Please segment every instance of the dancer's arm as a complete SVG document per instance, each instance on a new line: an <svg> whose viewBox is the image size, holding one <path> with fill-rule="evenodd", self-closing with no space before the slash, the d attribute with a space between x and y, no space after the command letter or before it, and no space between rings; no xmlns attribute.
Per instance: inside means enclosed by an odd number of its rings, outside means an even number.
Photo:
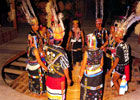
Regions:
<svg viewBox="0 0 140 100"><path fill-rule="evenodd" d="M35 48L33 52L34 52L36 58L41 67L43 67L45 70L46 72L48 70L47 66L45 66L43 62L41 60L38 49Z"/></svg>
<svg viewBox="0 0 140 100"><path fill-rule="evenodd" d="M67 80L67 84L70 85L71 84L71 80L69 76L69 71L67 67L65 70L64 68L64 73Z"/></svg>
<svg viewBox="0 0 140 100"><path fill-rule="evenodd" d="M78 82L80 82L83 76L84 71L86 66L87 60L87 52L85 50L84 56L82 61L82 65L80 71Z"/></svg>
<svg viewBox="0 0 140 100"><path fill-rule="evenodd" d="M66 49L70 48L69 47L70 39L72 35L72 32L70 30L69 35L67 42Z"/></svg>

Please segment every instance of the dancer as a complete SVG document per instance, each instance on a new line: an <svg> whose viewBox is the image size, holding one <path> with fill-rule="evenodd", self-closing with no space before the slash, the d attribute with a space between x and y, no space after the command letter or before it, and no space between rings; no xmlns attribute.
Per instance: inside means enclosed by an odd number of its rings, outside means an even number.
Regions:
<svg viewBox="0 0 140 100"><path fill-rule="evenodd" d="M54 45L45 46L44 49L45 51L46 49L46 60L48 64L48 74L46 82L47 91L47 95L49 100L65 100L65 87L66 89L65 80L65 76L67 80L67 84L70 85L71 81L71 80L69 76L69 72L68 67L69 69L69 63L67 55L63 48L61 46L63 40L64 34L64 29L62 25L63 25L63 23L59 24L56 22L55 21L55 26L53 28L54 44ZM59 21L62 22L62 14L59 14L58 17Z"/></svg>
<svg viewBox="0 0 140 100"><path fill-rule="evenodd" d="M103 95L103 51L101 49L97 48L97 41L95 35L93 35L93 33L87 35L87 43L88 49L85 51L83 59L82 64L80 71L79 78L79 82L81 82L80 99L81 100L101 100Z"/></svg>
<svg viewBox="0 0 140 100"><path fill-rule="evenodd" d="M67 42L66 48L67 50L71 50L72 60L72 65L74 66L76 63L77 62L81 63L82 57L82 50L84 47L84 37L83 33L80 28L79 25L79 21L77 20L73 20L73 25L72 29L69 33L69 36Z"/></svg>
<svg viewBox="0 0 140 100"><path fill-rule="evenodd" d="M97 39L98 44L97 47L99 48L104 45L104 44L108 39L108 31L104 28L102 27L102 23L103 23L101 18L97 18L96 21L96 29L95 29L93 34L95 34Z"/></svg>

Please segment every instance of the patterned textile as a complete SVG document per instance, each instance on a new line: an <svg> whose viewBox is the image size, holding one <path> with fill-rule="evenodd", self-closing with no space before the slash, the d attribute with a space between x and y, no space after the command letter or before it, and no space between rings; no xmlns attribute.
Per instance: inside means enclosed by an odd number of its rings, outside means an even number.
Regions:
<svg viewBox="0 0 140 100"><path fill-rule="evenodd" d="M115 60L116 52L116 43L114 39L113 38L112 34L110 34L109 37L108 44L105 57L106 57L105 60L105 65L106 69L110 69L113 64L114 60Z"/></svg>
<svg viewBox="0 0 140 100"><path fill-rule="evenodd" d="M108 43L108 47L114 47L115 48L116 47L116 43L114 39L113 38L112 34L109 35Z"/></svg>
<svg viewBox="0 0 140 100"><path fill-rule="evenodd" d="M41 94L46 92L45 79L45 74L44 70L40 66L37 61L33 52L33 50L36 48L28 48L28 54L27 52L28 56L27 54L28 58L28 63L26 67L26 68L28 72L29 80L29 90L34 93Z"/></svg>
<svg viewBox="0 0 140 100"><path fill-rule="evenodd" d="M38 47L41 43L42 45L42 38L39 32L34 32L32 29L31 32L27 35L32 37L32 38L32 40L30 40L33 44L33 38L34 39L33 37L37 37L36 38L36 40L34 42L36 42L35 46L36 44L37 46Z"/></svg>
<svg viewBox="0 0 140 100"><path fill-rule="evenodd" d="M119 59L118 65L120 66L127 65L129 62L129 47L127 43L122 42L118 44L117 47L116 52L116 56L119 57L120 61Z"/></svg>
<svg viewBox="0 0 140 100"><path fill-rule="evenodd" d="M69 63L67 55L63 49L62 50L61 46L58 46L54 45L52 46L44 46L44 48L42 49L46 50L46 59L45 57L47 64L48 62L48 75L52 77L58 78L62 77L64 73L63 70L67 68L69 68Z"/></svg>
<svg viewBox="0 0 140 100"><path fill-rule="evenodd" d="M94 34L96 35L97 43L98 43L97 46L99 48L104 44L106 40L106 36L108 36L108 31L104 28L103 27L101 31L100 31L97 29L95 29Z"/></svg>
<svg viewBox="0 0 140 100"><path fill-rule="evenodd" d="M67 55L61 46L58 46L54 45L52 46L44 46L43 48L46 52L46 58L45 58L48 64L48 74L46 84L47 88L47 92L49 100L64 100L65 98L65 90L63 92L61 88L65 89L65 81L64 72L63 70L69 68L69 63ZM62 84L63 82L63 86L62 88Z"/></svg>
<svg viewBox="0 0 140 100"><path fill-rule="evenodd" d="M65 97L65 87L63 92L62 94L61 85L62 82L66 83L65 82L65 77L58 78L54 78L49 76L47 76L46 84L47 88L47 95L49 100L64 100ZM65 85L64 83L64 88L65 86Z"/></svg>
<svg viewBox="0 0 140 100"><path fill-rule="evenodd" d="M41 94L46 92L45 79L45 73L40 66L38 69L34 70L27 69L29 78L29 90L33 93ZM32 65L31 67L33 67Z"/></svg>
<svg viewBox="0 0 140 100"><path fill-rule="evenodd" d="M129 47L127 43L122 42L117 45L116 53L116 57L120 58L119 59L119 61L117 67L115 68L115 72L116 71L121 74L124 74L125 66L129 64Z"/></svg>
<svg viewBox="0 0 140 100"><path fill-rule="evenodd" d="M88 56L87 60L88 58L87 62L87 66L90 65L96 65L100 64L102 56L103 56L103 51L99 49L95 50L89 50L87 51L88 55Z"/></svg>
<svg viewBox="0 0 140 100"><path fill-rule="evenodd" d="M81 83L81 89L80 100L102 100L103 90L103 72L102 68L100 68L101 59L103 55L103 51L102 51L99 49L95 50L88 50L87 53L88 54L86 67L84 73Z"/></svg>
<svg viewBox="0 0 140 100"><path fill-rule="evenodd" d="M81 82L81 88L80 92L81 92L80 96L80 100L102 100L103 90L103 71L102 71L97 74L91 75L87 75L85 72Z"/></svg>
<svg viewBox="0 0 140 100"><path fill-rule="evenodd" d="M73 30L71 30L72 32L72 36L70 41L71 43L71 50L72 60L72 64L76 64L76 62L81 62L82 58L82 42L81 31L76 34L75 34Z"/></svg>

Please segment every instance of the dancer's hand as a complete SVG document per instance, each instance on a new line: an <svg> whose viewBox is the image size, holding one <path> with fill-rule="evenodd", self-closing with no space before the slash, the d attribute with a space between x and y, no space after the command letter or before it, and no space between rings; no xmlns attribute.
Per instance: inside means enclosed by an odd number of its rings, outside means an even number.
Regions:
<svg viewBox="0 0 140 100"><path fill-rule="evenodd" d="M104 46L100 46L102 47L99 49L104 50Z"/></svg>
<svg viewBox="0 0 140 100"><path fill-rule="evenodd" d="M78 79L79 84L80 83L82 78L79 74Z"/></svg>
<svg viewBox="0 0 140 100"><path fill-rule="evenodd" d="M111 76L112 71L110 70L109 70L106 75Z"/></svg>

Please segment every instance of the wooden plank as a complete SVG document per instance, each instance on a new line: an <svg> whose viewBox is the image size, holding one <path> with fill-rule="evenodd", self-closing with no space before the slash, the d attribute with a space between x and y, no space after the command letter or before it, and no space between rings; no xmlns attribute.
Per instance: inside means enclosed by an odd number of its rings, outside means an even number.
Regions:
<svg viewBox="0 0 140 100"><path fill-rule="evenodd" d="M14 80L10 79L5 79L5 81L8 85L12 84Z"/></svg>
<svg viewBox="0 0 140 100"><path fill-rule="evenodd" d="M9 68L5 68L4 71L4 72L14 74L20 75L21 74L24 72L25 72L25 71L14 69Z"/></svg>
<svg viewBox="0 0 140 100"><path fill-rule="evenodd" d="M20 57L22 58L17 59L18 61L25 62L27 61L27 58Z"/></svg>
<svg viewBox="0 0 140 100"><path fill-rule="evenodd" d="M14 66L25 67L26 67L27 64L22 62L16 62L16 61L10 64L10 65Z"/></svg>
<svg viewBox="0 0 140 100"><path fill-rule="evenodd" d="M23 51L16 54L16 55L9 59L7 61L4 66L5 66L12 62L18 58L26 53L27 52Z"/></svg>

